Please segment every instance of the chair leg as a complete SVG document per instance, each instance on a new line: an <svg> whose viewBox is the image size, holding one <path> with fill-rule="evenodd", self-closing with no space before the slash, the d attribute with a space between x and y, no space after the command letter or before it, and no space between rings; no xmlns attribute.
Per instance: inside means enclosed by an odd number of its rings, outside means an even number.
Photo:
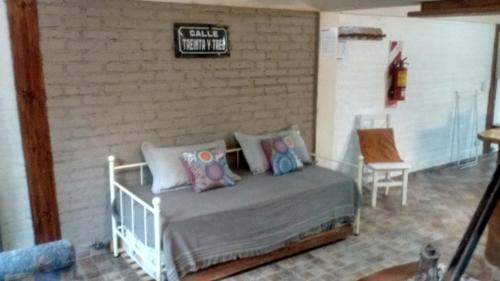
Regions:
<svg viewBox="0 0 500 281"><path fill-rule="evenodd" d="M404 170L403 173L403 178L402 195L402 206L406 206L407 204L407 199L408 181L408 170Z"/></svg>
<svg viewBox="0 0 500 281"><path fill-rule="evenodd" d="M390 176L389 172L386 172L385 175L385 179L388 184L390 182ZM389 195L390 187L391 186L387 185L385 189L385 195L387 196Z"/></svg>
<svg viewBox="0 0 500 281"><path fill-rule="evenodd" d="M376 171L374 171L373 174L372 191L372 200L371 204L374 209L376 206L377 197L378 189L378 176Z"/></svg>

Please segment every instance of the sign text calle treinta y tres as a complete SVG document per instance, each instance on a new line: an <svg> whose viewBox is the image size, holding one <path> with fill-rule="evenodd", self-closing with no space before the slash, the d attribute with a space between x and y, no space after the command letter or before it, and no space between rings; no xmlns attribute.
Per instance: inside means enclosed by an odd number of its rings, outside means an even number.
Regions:
<svg viewBox="0 0 500 281"><path fill-rule="evenodd" d="M175 50L176 57L208 57L229 56L229 35L227 26L221 26L202 24L183 24L178 23L174 24Z"/></svg>

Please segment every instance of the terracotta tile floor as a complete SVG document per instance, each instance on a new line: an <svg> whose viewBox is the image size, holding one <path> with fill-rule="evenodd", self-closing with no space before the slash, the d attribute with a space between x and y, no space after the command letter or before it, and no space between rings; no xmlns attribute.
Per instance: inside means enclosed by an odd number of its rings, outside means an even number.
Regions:
<svg viewBox="0 0 500 281"><path fill-rule="evenodd" d="M403 209L400 205L400 190L392 190L389 196L384 196L381 190L377 208L368 207L370 200L370 192L365 193L361 234L357 238L353 236L344 241L323 247L225 279L229 281L250 280L276 281L281 280L340 280L353 281L363 276L387 267L416 260L422 248L428 243L434 244L442 254L442 262L447 263L451 257L487 185L495 167L495 160L491 157L480 162L479 166L461 170L455 167L451 167L414 173L410 175L408 206ZM63 280L141 280L131 268L120 258L113 258L108 252L101 255L79 259L75 268L62 273ZM480 245L477 250L467 272L480 280L494 280L482 257L484 246Z"/></svg>

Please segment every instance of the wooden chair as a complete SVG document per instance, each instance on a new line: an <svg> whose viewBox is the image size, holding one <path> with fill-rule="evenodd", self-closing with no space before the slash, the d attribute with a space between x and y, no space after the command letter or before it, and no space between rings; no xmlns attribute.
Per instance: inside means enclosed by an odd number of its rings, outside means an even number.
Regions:
<svg viewBox="0 0 500 281"><path fill-rule="evenodd" d="M411 166L403 161L390 162L383 159L378 162L368 162L370 158L363 154L365 158L365 164L363 175L363 183L372 188L372 199L371 203L372 207L376 207L377 202L378 188L385 187L385 195L388 195L391 187L402 187L402 206L406 206L407 202L408 174ZM384 114L380 115L358 115L358 134L360 130L367 129L384 128L391 129L390 114ZM397 151L394 140L391 141L394 145L393 149L399 154Z"/></svg>

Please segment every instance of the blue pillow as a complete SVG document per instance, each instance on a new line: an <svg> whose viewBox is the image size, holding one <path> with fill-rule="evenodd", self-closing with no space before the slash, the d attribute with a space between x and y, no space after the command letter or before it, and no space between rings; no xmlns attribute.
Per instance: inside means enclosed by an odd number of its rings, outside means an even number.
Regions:
<svg viewBox="0 0 500 281"><path fill-rule="evenodd" d="M287 174L292 172L303 168L303 164L297 155L294 149L295 144L293 140L289 135L284 137L277 137L269 139L263 140L261 142L262 147L265 153L270 165L272 169L273 175L277 176Z"/></svg>

